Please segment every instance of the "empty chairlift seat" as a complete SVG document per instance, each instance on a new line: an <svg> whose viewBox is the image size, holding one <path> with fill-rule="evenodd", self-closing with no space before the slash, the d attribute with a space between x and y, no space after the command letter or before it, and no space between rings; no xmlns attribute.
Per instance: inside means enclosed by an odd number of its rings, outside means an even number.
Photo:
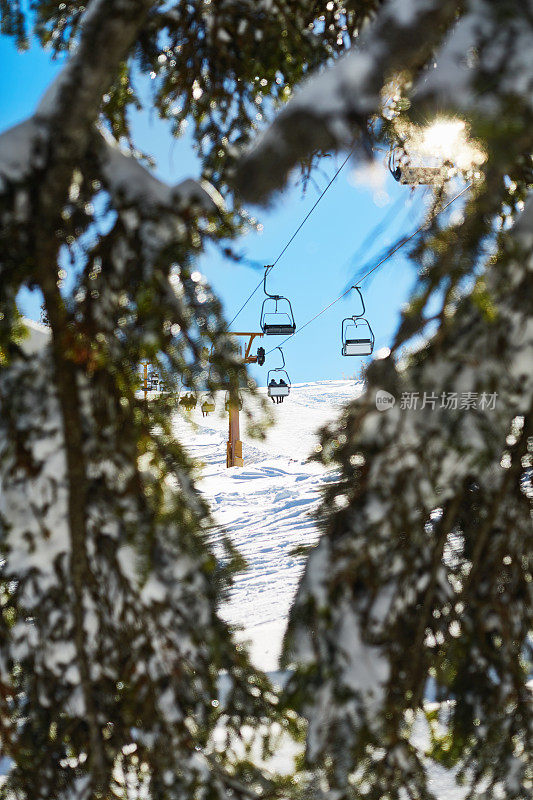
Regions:
<svg viewBox="0 0 533 800"><path fill-rule="evenodd" d="M372 354L374 346L374 334L368 320L364 317L365 311L364 301L359 287L354 286L360 297L363 309L361 314L346 318L342 322L341 331L342 347L341 352L342 356L367 356Z"/></svg>
<svg viewBox="0 0 533 800"><path fill-rule="evenodd" d="M262 331L265 335L271 335L290 336L295 333L296 327L289 300L285 298L278 297L273 299L276 303L275 309L265 309L265 304L269 301L269 297L264 301L260 324ZM289 308L286 312L278 310L278 301L284 301L288 304Z"/></svg>
<svg viewBox="0 0 533 800"><path fill-rule="evenodd" d="M374 345L374 335L367 321L355 318L349 318L343 321L343 333L342 356L367 356L372 354Z"/></svg>
<svg viewBox="0 0 533 800"><path fill-rule="evenodd" d="M260 320L260 325L262 332L266 335L292 336L296 330L296 326L291 304L288 298L278 295L273 295L268 292L266 286L266 278L271 267L265 267L264 286L265 298L262 305Z"/></svg>
<svg viewBox="0 0 533 800"><path fill-rule="evenodd" d="M209 394L205 396L201 405L201 409L203 416L205 416L210 413L214 412L216 408L215 400L213 396Z"/></svg>
<svg viewBox="0 0 533 800"><path fill-rule="evenodd" d="M433 165L421 163L413 163L409 158L405 152L398 153L397 149L393 149L389 156L389 169L395 180L402 184L411 186L422 185L430 185L436 183L441 183L445 174L444 169L444 165Z"/></svg>
<svg viewBox="0 0 533 800"><path fill-rule="evenodd" d="M242 394L239 390L237 403L235 403L239 410L243 410L243 399ZM230 396L229 392L226 392L225 401L225 409L228 413L229 412L231 403L230 402Z"/></svg>

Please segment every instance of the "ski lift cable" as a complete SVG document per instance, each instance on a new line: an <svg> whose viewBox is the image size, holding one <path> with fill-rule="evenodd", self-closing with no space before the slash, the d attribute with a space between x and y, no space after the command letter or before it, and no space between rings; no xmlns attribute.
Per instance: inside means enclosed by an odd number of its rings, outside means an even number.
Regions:
<svg viewBox="0 0 533 800"><path fill-rule="evenodd" d="M352 147L346 158L337 170L329 182L307 214L275 260L268 268L269 273L278 263L298 234L325 195L349 160L356 147ZM263 277L242 305L228 325L229 329L240 314L263 284L264 280Z"/></svg>
<svg viewBox="0 0 533 800"><path fill-rule="evenodd" d="M286 344L334 305L350 293L354 288L358 288L363 281L367 278L426 227L431 220L426 221L407 237L403 239L385 256L373 267L358 280L356 285L350 286L339 296L331 302L300 327L296 331L293 335L289 336L281 342L280 347ZM438 211L431 219L433 219L445 210L465 193L471 187L470 183L455 196ZM268 356L278 348L274 347L265 354Z"/></svg>

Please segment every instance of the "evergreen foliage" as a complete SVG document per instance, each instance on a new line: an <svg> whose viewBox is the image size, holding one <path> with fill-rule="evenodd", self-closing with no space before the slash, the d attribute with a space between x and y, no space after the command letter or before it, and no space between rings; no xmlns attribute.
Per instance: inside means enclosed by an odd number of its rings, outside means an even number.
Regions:
<svg viewBox="0 0 533 800"><path fill-rule="evenodd" d="M32 21L41 41L70 54L65 68L30 119L0 137L0 553L0 744L14 764L2 794L24 798L96 798L147 793L151 798L244 798L278 791L235 750L243 728L282 719L265 677L255 672L216 613L239 560L228 543L221 563L209 548L210 515L194 487L191 465L170 431L171 396L148 411L136 397L139 363L150 359L167 379L195 388L206 380L205 346L216 349L209 389L247 380L226 332L219 305L193 266L207 238L216 242L237 235L241 222L233 185L242 198L267 202L295 165L308 165L322 152L362 143L361 154L378 144L402 144L405 129L444 113L461 117L486 153L458 224L450 215L433 219L412 249L420 278L389 357L375 361L366 372L367 391L322 438L322 460L339 471L339 482L327 490L323 509L324 535L310 555L291 614L284 659L295 669L285 700L308 720L307 767L312 773L301 796L336 800L430 798L424 759L409 738L429 685L442 705L428 715L434 759L457 769L472 798L521 800L531 794L533 739L530 689L532 609L533 200L528 200L531 185L532 3L515 0L395 0L361 2L92 0L86 11L78 3L35 0ZM143 166L127 122L137 74L152 77L154 107L178 131L189 120L202 158L204 179L170 187L156 180ZM42 291L50 344L24 339L14 299L22 285ZM345 51L350 51L306 82L244 158L237 157L271 109L290 97L297 82ZM0 1L1 29L25 45L29 26L16 0ZM472 393L485 400L475 408L440 407L440 397ZM376 391L388 390L398 401L387 413L375 409ZM427 401L409 410L400 400L414 391ZM435 209L448 197L445 182L435 194ZM223 721L227 734L221 747L215 727ZM219 699L219 672L229 675Z"/></svg>
<svg viewBox="0 0 533 800"><path fill-rule="evenodd" d="M295 164L322 149L351 147L355 138L368 149L378 144L402 144L401 133L410 125L458 115L485 151L486 160L473 181L459 219L448 213L433 219L418 237L411 254L420 274L412 300L406 308L390 356L375 360L366 371L366 391L323 436L321 460L339 471L339 482L327 489L322 513L324 535L310 555L291 613L285 644L285 662L296 670L288 686L287 703L308 719L307 765L315 772L304 795L331 800L430 798L424 758L409 738L429 690L443 705L431 714L432 757L455 769L469 799L530 798L533 785L533 724L531 689L533 602L532 448L533 442L533 204L531 193L533 35L531 2L394 0L383 3L348 55L307 82L245 157L236 180L246 199L268 201ZM393 394L397 404L385 412L375 408L379 389ZM443 183L431 211L437 210L459 185Z"/></svg>
<svg viewBox="0 0 533 800"><path fill-rule="evenodd" d="M320 0L207 0L158 2L147 3L149 10L141 25L134 45L117 70L113 83L104 94L101 111L116 138L124 137L131 142L127 113L129 104L139 104L134 78L141 74L152 80L154 105L161 117L170 120L178 136L185 124L191 124L194 137L203 160L205 176L223 190L229 169L263 118L268 118L272 108L287 100L296 84L312 70L348 49L363 21L378 4L376 0L324 2ZM38 0L33 4L36 17L34 27L42 42L58 52L70 49L78 34L84 6L70 0ZM2 18L3 29L17 36L20 45L26 45L28 37L17 2L5 2Z"/></svg>
<svg viewBox="0 0 533 800"><path fill-rule="evenodd" d="M25 21L19 2L1 2L1 29L26 45L30 21L42 42L68 54L66 65L30 119L0 135L0 475L2 487L0 541L0 748L13 764L1 796L40 800L149 796L155 798L240 798L266 792L270 782L236 752L243 728L281 719L266 677L256 673L216 611L241 560L228 543L217 560L209 545L210 516L194 487L192 466L171 432L172 392L147 408L138 397L140 363L150 360L169 386L228 388L248 382L243 365L226 331L219 304L193 263L206 242L232 238L239 228L224 178L231 148L248 138L257 122L261 104L284 99L301 75L344 48L345 18L331 12L313 29L322 3L154 2L147 0L93 0L85 7L73 2L33 2L31 19ZM137 101L132 75L153 77L153 103L162 117L191 122L204 159L204 176L216 179L228 202L204 179L168 186L149 173L135 149L128 123L128 107ZM40 339L21 340L16 298L22 286L42 292L45 323ZM223 701L219 696L219 675L225 674ZM205 350L215 352L208 374Z"/></svg>

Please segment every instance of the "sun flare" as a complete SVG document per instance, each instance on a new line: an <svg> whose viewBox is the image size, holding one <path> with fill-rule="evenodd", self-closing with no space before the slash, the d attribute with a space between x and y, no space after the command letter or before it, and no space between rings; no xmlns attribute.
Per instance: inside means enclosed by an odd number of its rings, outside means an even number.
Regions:
<svg viewBox="0 0 533 800"><path fill-rule="evenodd" d="M444 118L437 118L425 127L410 125L403 130L404 148L412 165L423 164L430 166L446 168L448 178L458 172L468 173L477 170L486 161L486 155L480 145L470 138L467 126L463 120Z"/></svg>

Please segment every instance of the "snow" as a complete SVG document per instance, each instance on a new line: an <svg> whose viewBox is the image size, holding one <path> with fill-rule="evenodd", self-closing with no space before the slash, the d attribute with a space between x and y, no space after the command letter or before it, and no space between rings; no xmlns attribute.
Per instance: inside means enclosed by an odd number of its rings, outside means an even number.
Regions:
<svg viewBox="0 0 533 800"><path fill-rule="evenodd" d="M249 568L238 576L230 596L221 609L224 619L239 628L238 637L250 642L252 659L258 667L268 671L275 685L281 685L287 676L276 671L287 617L303 567L302 558L290 554L295 546L316 544L319 533L318 523L313 515L317 508L321 489L336 477L319 464L308 460L318 444L317 430L337 417L342 406L360 394L363 386L344 380L292 385L290 397L273 409L275 423L262 442L251 441L242 430L245 467L228 469L225 465L227 426L223 392L215 396L217 412L203 419L199 404L194 412L175 412L174 430L200 468L199 487L210 505L216 522L223 527L247 561ZM357 674L357 686L363 678L367 691L378 691L386 676L359 646L359 665L354 658L346 662L345 678L348 683ZM456 786L453 773L433 764L428 767L429 785L438 800L463 800L466 791ZM268 769L290 774L299 746L285 738L280 740L274 758L267 763ZM414 725L412 740L422 753L428 748L429 738L426 720L420 715ZM119 554L121 568L125 574L132 568L130 554L123 547ZM68 664L69 659L64 647L55 652L55 665ZM144 588L146 595L156 598L159 586L148 582ZM223 532L215 528L212 533L215 544L222 539ZM46 329L36 324L34 333L45 334ZM347 615L346 624L352 626L354 637L359 635ZM390 598L383 596L376 602L387 605ZM8 768L5 762L0 764L0 774Z"/></svg>
<svg viewBox="0 0 533 800"><path fill-rule="evenodd" d="M419 13L421 4L416 0L389 0L388 7L391 16L396 19L399 24L403 26L408 27L416 21L417 14ZM431 4L427 3L429 7Z"/></svg>
<svg viewBox="0 0 533 800"><path fill-rule="evenodd" d="M467 788L457 786L454 775L454 772L432 762L428 767L428 787L433 793L437 800L464 800L467 794ZM427 721L423 715L419 714L416 719L413 728L411 736L411 741L422 753L428 749L430 741L430 736L429 727Z"/></svg>
<svg viewBox="0 0 533 800"><path fill-rule="evenodd" d="M194 411L177 413L174 422L175 431L201 469L198 486L209 503L216 522L221 525L247 561L248 569L239 575L229 598L221 609L222 616L231 624L239 627L238 638L249 642L252 659L256 666L268 672L275 685L283 685L287 675L278 671L278 662L288 611L294 597L303 566L303 559L290 554L295 546L316 544L319 534L318 523L312 514L317 510L321 488L336 477L317 463L307 460L318 444L317 430L337 417L342 405L361 394L362 386L346 380L293 384L289 398L273 409L275 421L264 442L251 441L241 429L245 467L226 469L225 462L227 423L222 392L215 396L217 411L203 419L199 403ZM438 800L463 800L467 790L456 785L453 772L433 764L428 764L429 787ZM297 750L294 743L287 739L280 741L274 761L269 761L267 767L287 774L292 770ZM376 692L386 677L384 664L375 665L365 651L362 666L366 690ZM414 724L412 740L422 753L429 748L429 731L424 717L420 714ZM362 674L352 659L346 666L345 679L350 682L356 669L358 686ZM222 536L222 531L214 530L213 537L215 544ZM383 596L378 601L386 605L390 598ZM224 680L220 689L224 694Z"/></svg>
<svg viewBox="0 0 533 800"><path fill-rule="evenodd" d="M46 90L39 103L36 110L36 117L41 118L49 118L54 114L58 107L63 89L73 80L73 69L78 66L75 58L71 58L55 79ZM88 5L83 13L79 23L81 29L87 28L93 21L100 10L105 5L105 0L93 0Z"/></svg>
<svg viewBox="0 0 533 800"><path fill-rule="evenodd" d="M357 45L324 69L319 69L306 78L289 102L277 115L273 123L260 134L242 159L236 178L236 183L244 198L256 202L266 202L269 196L285 184L290 169L302 158L317 150L353 148L354 141L361 133L365 138L368 134L366 122L372 114L379 113L383 85L390 76L417 56L422 42L426 48L428 44L424 37L425 29L433 18L438 29L446 12L436 0L389 0L381 4L379 11L357 37Z"/></svg>
<svg viewBox="0 0 533 800"><path fill-rule="evenodd" d="M101 148L102 174L113 197L118 197L129 204L178 210L182 208L195 207L207 213L213 213L225 206L220 194L206 180L198 181L188 178L173 187L162 182L142 166L137 159L122 150L110 134L102 129Z"/></svg>
<svg viewBox="0 0 533 800"><path fill-rule="evenodd" d="M20 345L27 356L33 355L37 353L49 343L51 332L50 327L27 318L23 318L23 324L27 331L27 336Z"/></svg>
<svg viewBox="0 0 533 800"><path fill-rule="evenodd" d="M326 67L310 74L268 127L258 136L242 159L236 174L236 183L244 198L252 202L265 204L274 192L282 189L292 168L317 151L351 149L360 135L373 138L372 127L367 124L372 115L383 113L383 89L391 77L424 63L424 69L414 68L410 100L415 116L430 119L433 114L464 117L485 136L488 127L479 120L497 120L507 112L509 102L531 110L533 93L533 65L531 3L514 4L513 11L502 18L500 5L489 0L468 0L458 9L457 4L435 0L383 0L368 24L363 26L349 51ZM357 148L354 155L359 156L364 148ZM440 41L441 30L446 33Z"/></svg>
<svg viewBox="0 0 533 800"><path fill-rule="evenodd" d="M42 145L44 141L44 133L42 128L32 116L23 122L10 128L0 135L0 176L6 178L14 183L23 181L34 167L42 167L44 163L42 158L35 158L38 145Z"/></svg>
<svg viewBox="0 0 533 800"><path fill-rule="evenodd" d="M296 546L316 544L319 530L313 516L320 498L320 489L334 477L318 464L307 460L318 444L317 429L336 418L343 404L359 395L362 387L350 381L339 380L293 385L290 396L273 410L275 421L264 442L251 442L241 429L245 467L228 469L225 465L227 433L227 415L219 413L224 410L224 396L221 392L215 397L217 412L203 419L199 405L190 415L176 414L175 431L179 439L187 444L190 455L203 465L199 487L210 504L215 520L225 531L247 561L248 569L237 576L234 589L221 614L232 624L240 627L240 638L251 642L252 657L258 667L268 671L276 670L287 616L302 569L302 558L290 554ZM223 537L223 530L213 535L215 543Z"/></svg>
<svg viewBox="0 0 533 800"><path fill-rule="evenodd" d="M179 221L179 213L184 210L194 210L201 214L213 214L224 209L224 200L218 191L205 180L186 179L173 186L161 181L142 165L136 158L122 151L118 144L109 133L102 129L98 140L101 172L107 188L118 205L142 209L142 215L162 209L172 212L177 225ZM50 88L33 116L0 134L0 194L4 189L5 179L13 184L22 183L34 170L44 168L49 134L46 117L57 101L56 96L69 78L67 65ZM16 199L17 217L23 222L30 210L27 194L21 188ZM133 228L136 218L131 211L126 220Z"/></svg>

